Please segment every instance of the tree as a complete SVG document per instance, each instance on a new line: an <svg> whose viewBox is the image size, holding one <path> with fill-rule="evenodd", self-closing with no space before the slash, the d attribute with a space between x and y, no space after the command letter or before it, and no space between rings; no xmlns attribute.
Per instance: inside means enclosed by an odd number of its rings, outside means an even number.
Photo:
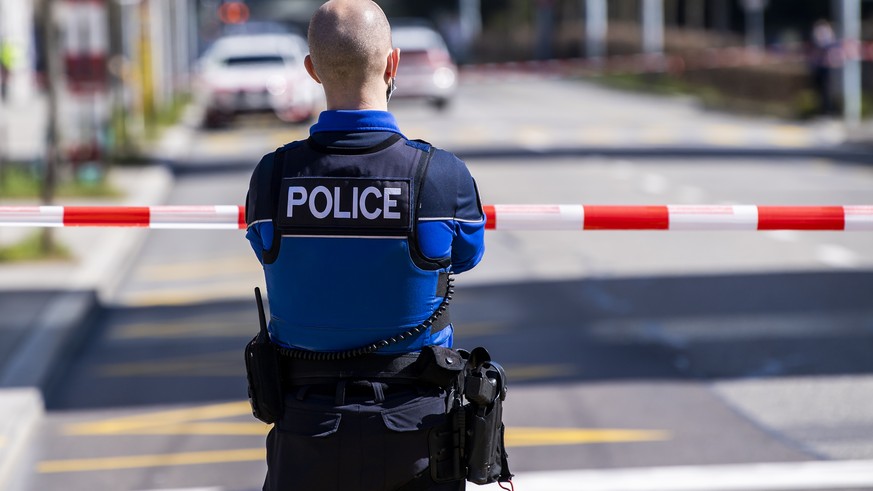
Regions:
<svg viewBox="0 0 873 491"><path fill-rule="evenodd" d="M44 205L49 205L53 203L57 181L57 170L59 166L61 157L60 144L60 130L58 108L58 99L61 79L60 52L60 38L56 21L57 0L38 0L36 11L36 29L39 42L40 57L43 63L45 74L45 85L48 101L48 121L45 138L45 156L43 177L41 189L41 200ZM52 233L50 228L43 228L41 246L45 254L51 253L55 247Z"/></svg>

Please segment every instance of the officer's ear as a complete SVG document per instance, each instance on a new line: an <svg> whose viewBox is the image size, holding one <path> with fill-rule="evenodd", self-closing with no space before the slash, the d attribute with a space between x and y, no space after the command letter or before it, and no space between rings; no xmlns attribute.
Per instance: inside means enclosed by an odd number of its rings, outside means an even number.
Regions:
<svg viewBox="0 0 873 491"><path fill-rule="evenodd" d="M321 81L316 72L311 59L310 55L307 54L304 60L304 65L307 71L311 78L315 80L317 83L321 84Z"/></svg>
<svg viewBox="0 0 873 491"><path fill-rule="evenodd" d="M386 83L387 83L392 79L396 77L397 72L397 68L399 64L400 54L400 48L393 48L391 52L388 55L386 69L384 76Z"/></svg>

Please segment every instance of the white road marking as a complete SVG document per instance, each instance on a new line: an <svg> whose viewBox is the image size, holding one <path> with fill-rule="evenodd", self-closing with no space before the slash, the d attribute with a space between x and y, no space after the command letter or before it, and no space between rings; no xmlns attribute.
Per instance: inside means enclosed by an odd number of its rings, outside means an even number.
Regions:
<svg viewBox="0 0 873 491"><path fill-rule="evenodd" d="M669 187L668 180L665 176L653 173L648 173L643 176L643 180L641 186L641 190L649 194L663 194L667 189Z"/></svg>
<svg viewBox="0 0 873 491"><path fill-rule="evenodd" d="M519 473L513 480L516 488L528 491L698 491L737 491L833 489L855 488L873 486L873 460L853 461L823 461L703 466L687 466L601 470L579 470ZM498 485L492 485L496 491Z"/></svg>
<svg viewBox="0 0 873 491"><path fill-rule="evenodd" d="M852 251L842 246L831 244L825 244L818 247L816 251L816 256L818 260L827 265L839 268L850 268L858 265L858 256Z"/></svg>
<svg viewBox="0 0 873 491"><path fill-rule="evenodd" d="M774 230L765 232L765 234L770 238L782 242L796 242L800 239L800 235L797 231L787 230Z"/></svg>
<svg viewBox="0 0 873 491"><path fill-rule="evenodd" d="M224 488L216 487L208 487L204 488L203 487L199 488L182 488L164 489L142 490L145 491L224 491Z"/></svg>
<svg viewBox="0 0 873 491"><path fill-rule="evenodd" d="M678 194L680 202L685 203L691 203L691 204L704 202L706 194L701 187L684 185L678 189Z"/></svg>
<svg viewBox="0 0 873 491"><path fill-rule="evenodd" d="M612 176L616 179L623 180L627 180L633 177L635 173L634 165L632 162L625 160L618 160L610 165L610 171Z"/></svg>

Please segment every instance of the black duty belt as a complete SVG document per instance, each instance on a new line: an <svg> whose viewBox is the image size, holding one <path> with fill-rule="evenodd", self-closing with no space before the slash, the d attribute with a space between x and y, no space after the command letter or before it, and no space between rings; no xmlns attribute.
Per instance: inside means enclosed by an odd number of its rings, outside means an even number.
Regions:
<svg viewBox="0 0 873 491"><path fill-rule="evenodd" d="M283 358L282 363L285 369L285 381L293 385L316 384L334 382L338 380L385 380L415 382L420 380L423 368L422 364L418 363L420 358L419 352L395 355L383 355L371 354L351 359L326 361L289 358Z"/></svg>
<svg viewBox="0 0 873 491"><path fill-rule="evenodd" d="M429 384L447 388L455 385L458 377L466 365L466 352L435 346L423 347L420 353L412 353L389 355L371 354L351 359L325 361L282 357L281 362L284 369L284 381L291 385L319 384L336 382L342 380L357 380L386 381Z"/></svg>

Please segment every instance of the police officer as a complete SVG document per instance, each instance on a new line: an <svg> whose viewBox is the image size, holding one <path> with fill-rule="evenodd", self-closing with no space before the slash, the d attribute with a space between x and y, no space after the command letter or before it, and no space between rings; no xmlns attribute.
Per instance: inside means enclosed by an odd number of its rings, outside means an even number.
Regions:
<svg viewBox="0 0 873 491"><path fill-rule="evenodd" d="M472 269L482 258L485 220L474 181L464 163L452 154L404 136L387 108L401 56L392 46L390 26L382 10L372 0L330 0L319 8L309 23L306 70L325 90L327 105L305 141L295 141L263 157L253 174L247 196L247 237L264 268L270 308L269 336L282 354L284 402L281 416L267 437L267 474L264 490L464 490L464 478L445 481L432 467L444 450L434 435L447 421L447 387L417 377L421 354L434 346L451 347L454 336L446 307L452 291L450 274Z"/></svg>

